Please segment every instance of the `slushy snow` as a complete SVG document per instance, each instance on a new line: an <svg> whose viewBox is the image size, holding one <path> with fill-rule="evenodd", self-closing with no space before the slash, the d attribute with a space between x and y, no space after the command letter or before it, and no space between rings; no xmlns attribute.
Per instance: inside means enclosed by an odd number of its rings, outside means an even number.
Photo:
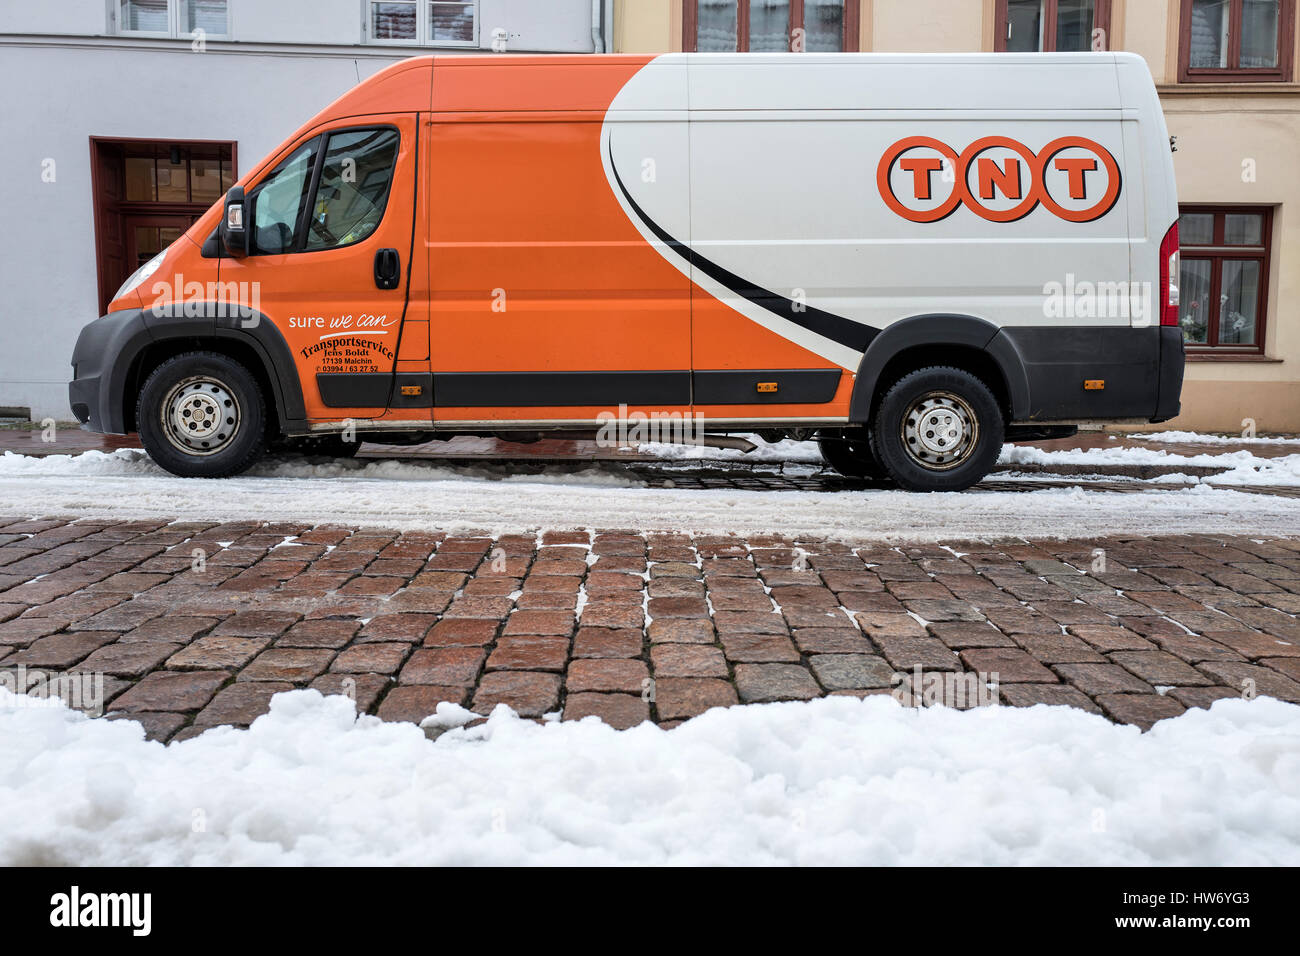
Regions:
<svg viewBox="0 0 1300 956"><path fill-rule="evenodd" d="M668 732L649 724L618 733L595 719L537 724L498 709L484 725L448 730L432 741L416 725L356 716L349 699L308 690L279 695L249 730L221 728L169 746L147 741L136 722L90 719L62 707L14 707L19 698L0 689L0 865L737 864L940 864L1247 865L1300 863L1300 707L1270 699L1226 700L1158 724L1146 734L1070 707L905 710L889 698L834 698L713 710Z"/></svg>

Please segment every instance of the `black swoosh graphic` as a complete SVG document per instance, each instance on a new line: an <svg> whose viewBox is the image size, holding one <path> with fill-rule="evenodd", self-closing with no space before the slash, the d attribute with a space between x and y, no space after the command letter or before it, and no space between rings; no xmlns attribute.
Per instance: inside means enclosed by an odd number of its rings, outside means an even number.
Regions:
<svg viewBox="0 0 1300 956"><path fill-rule="evenodd" d="M757 286L701 255L686 244L674 238L644 212L623 183L614 160L611 136L609 151L610 164L622 194L644 224L663 242L684 259L733 292L777 316L818 335L862 353L879 331L847 318L800 303Z"/></svg>

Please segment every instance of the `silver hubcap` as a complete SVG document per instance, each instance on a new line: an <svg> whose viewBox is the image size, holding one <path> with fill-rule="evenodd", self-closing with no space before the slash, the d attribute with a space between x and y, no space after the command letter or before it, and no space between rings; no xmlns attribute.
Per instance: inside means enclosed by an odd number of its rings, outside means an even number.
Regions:
<svg viewBox="0 0 1300 956"><path fill-rule="evenodd" d="M189 455L208 455L216 453L228 445L238 431L240 420L239 406L229 388L218 380L205 377L195 377L184 381L173 387L163 402L162 413L163 430L171 444Z"/></svg>
<svg viewBox="0 0 1300 956"><path fill-rule="evenodd" d="M931 470L947 470L958 466L972 454L979 438L978 420L969 405L959 397L949 392L931 392L915 400L908 408L903 418L902 433L903 445L914 461Z"/></svg>

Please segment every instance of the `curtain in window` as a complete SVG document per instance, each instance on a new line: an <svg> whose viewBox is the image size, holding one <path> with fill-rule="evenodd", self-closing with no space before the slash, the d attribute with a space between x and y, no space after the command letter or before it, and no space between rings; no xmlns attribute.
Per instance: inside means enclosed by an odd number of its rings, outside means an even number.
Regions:
<svg viewBox="0 0 1300 956"><path fill-rule="evenodd" d="M735 52L738 48L737 0L698 0L697 44L696 49L702 52Z"/></svg>
<svg viewBox="0 0 1300 956"><path fill-rule="evenodd" d="M808 52L840 52L843 48L844 18L844 0L804 0L804 25L806 33L805 48Z"/></svg>

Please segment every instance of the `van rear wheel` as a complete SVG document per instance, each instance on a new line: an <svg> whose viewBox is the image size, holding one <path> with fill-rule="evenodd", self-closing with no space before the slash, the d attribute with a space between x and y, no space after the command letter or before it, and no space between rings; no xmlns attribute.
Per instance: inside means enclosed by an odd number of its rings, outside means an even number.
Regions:
<svg viewBox="0 0 1300 956"><path fill-rule="evenodd" d="M995 465L1002 446L1005 426L1002 413L993 394L981 380L967 371L949 367L928 367L905 375L890 388L879 405L874 424L873 447L882 466L901 488L914 491L960 491L981 481Z"/></svg>
<svg viewBox="0 0 1300 956"><path fill-rule="evenodd" d="M252 465L264 451L265 409L261 391L254 377L242 364L216 352L198 351L181 354L162 363L149 375L139 393L135 418L143 446L155 463L171 473L183 477L225 477L242 472Z"/></svg>

